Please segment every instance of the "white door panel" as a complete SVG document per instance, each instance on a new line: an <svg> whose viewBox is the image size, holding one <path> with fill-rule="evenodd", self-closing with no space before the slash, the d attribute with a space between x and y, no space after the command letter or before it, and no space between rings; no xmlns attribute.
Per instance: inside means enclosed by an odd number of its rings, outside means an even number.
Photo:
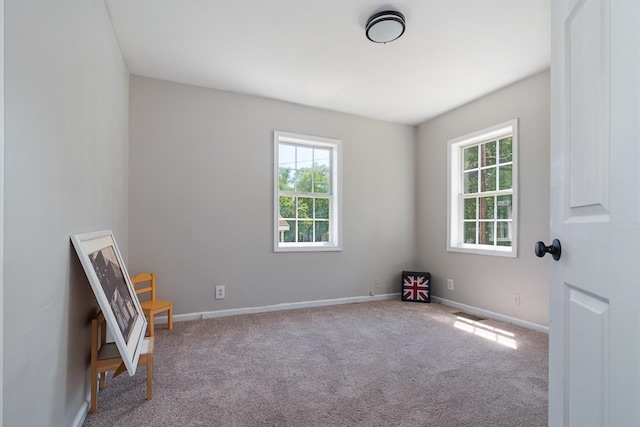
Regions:
<svg viewBox="0 0 640 427"><path fill-rule="evenodd" d="M562 256L557 262L550 259L550 356L549 425L554 426L640 426L640 64L640 0L553 0L552 4L551 127L551 238L558 238L562 244Z"/></svg>
<svg viewBox="0 0 640 427"><path fill-rule="evenodd" d="M589 0L577 3L565 21L565 58L566 62L565 83L567 95L565 131L569 161L568 175L569 195L569 217L575 219L600 215L600 220L606 220L609 208L609 102L608 98L609 88L609 47L608 0Z"/></svg>

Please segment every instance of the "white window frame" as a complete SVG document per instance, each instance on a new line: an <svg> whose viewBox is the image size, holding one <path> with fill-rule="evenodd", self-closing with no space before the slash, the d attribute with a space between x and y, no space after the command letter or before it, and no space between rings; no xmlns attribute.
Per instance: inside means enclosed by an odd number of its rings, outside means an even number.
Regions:
<svg viewBox="0 0 640 427"><path fill-rule="evenodd" d="M447 251L507 257L517 257L518 239L518 162L518 118L466 135L448 141L447 158L448 167L447 182ZM512 247L475 244L468 244L463 241L463 229L464 207L462 195L463 191L463 151L465 147L471 146L501 138L512 135L512 219ZM497 192L490 192L489 197Z"/></svg>
<svg viewBox="0 0 640 427"><path fill-rule="evenodd" d="M341 180L342 140L280 131L274 131L274 216L273 220L274 232L274 252L305 252L342 251L342 203ZM279 187L279 147L280 143L331 149L330 209L329 218L331 240L327 242L279 242L279 198L281 194Z"/></svg>

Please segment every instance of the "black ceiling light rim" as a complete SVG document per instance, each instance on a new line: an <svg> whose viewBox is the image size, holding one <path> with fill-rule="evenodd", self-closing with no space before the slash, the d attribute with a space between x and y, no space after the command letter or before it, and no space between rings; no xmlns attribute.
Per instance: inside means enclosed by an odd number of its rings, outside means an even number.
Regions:
<svg viewBox="0 0 640 427"><path fill-rule="evenodd" d="M385 11L379 12L371 16L367 21L365 33L367 38L371 41L375 43L380 43L384 44L398 39L403 35L406 29L405 17L402 13L395 11L387 10L389 11ZM401 24L402 30L398 36L393 39L385 41L377 41L372 39L369 35L369 31L373 25L383 21L395 21Z"/></svg>

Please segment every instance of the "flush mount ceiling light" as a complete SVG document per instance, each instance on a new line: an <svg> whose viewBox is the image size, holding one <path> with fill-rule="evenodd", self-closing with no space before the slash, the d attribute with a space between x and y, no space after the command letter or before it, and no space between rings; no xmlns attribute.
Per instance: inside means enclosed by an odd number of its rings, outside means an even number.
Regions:
<svg viewBox="0 0 640 427"><path fill-rule="evenodd" d="M397 39L405 32L405 20L404 15L399 12L393 11L384 11L375 14L368 19L366 26L366 35L369 40L376 43L387 43Z"/></svg>

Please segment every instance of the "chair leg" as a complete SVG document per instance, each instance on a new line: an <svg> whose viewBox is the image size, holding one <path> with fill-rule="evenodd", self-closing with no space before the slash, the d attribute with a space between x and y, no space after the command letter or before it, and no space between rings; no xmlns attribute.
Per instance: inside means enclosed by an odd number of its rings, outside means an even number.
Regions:
<svg viewBox="0 0 640 427"><path fill-rule="evenodd" d="M91 413L95 413L97 409L97 396L98 380L96 372L94 367L92 367L91 372L91 402L90 411Z"/></svg>
<svg viewBox="0 0 640 427"><path fill-rule="evenodd" d="M170 331L173 327L172 315L173 311L173 307L170 307L168 310L168 328Z"/></svg>
<svg viewBox="0 0 640 427"><path fill-rule="evenodd" d="M153 392L152 393L153 375L153 353L149 353L147 356L147 400L151 400Z"/></svg>
<svg viewBox="0 0 640 427"><path fill-rule="evenodd" d="M154 336L154 318L155 314L154 313L150 313L149 316L149 320L148 324L149 330L149 336L152 337Z"/></svg>

